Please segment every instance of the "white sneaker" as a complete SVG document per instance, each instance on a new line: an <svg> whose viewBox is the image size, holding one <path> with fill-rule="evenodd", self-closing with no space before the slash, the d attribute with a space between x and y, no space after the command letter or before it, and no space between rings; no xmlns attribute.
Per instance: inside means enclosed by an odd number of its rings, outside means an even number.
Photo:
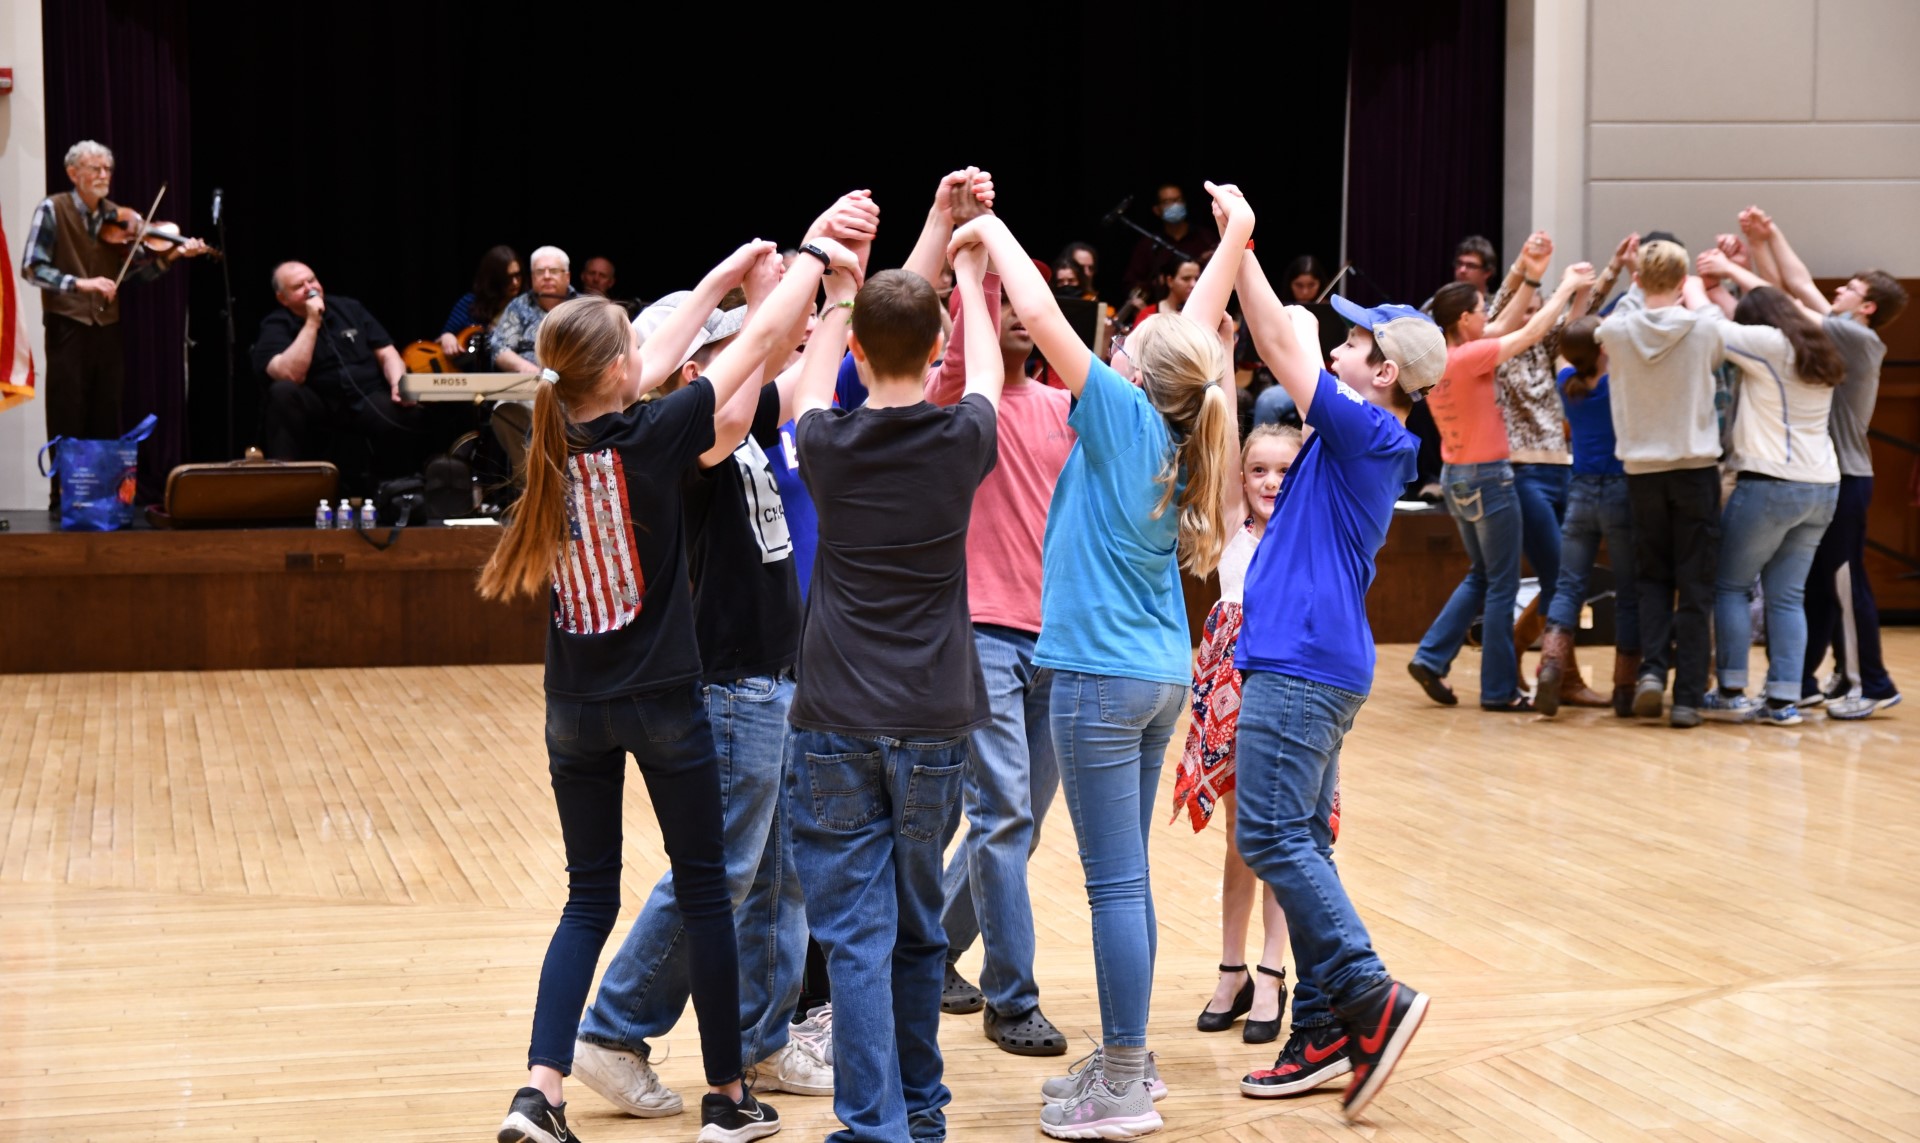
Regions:
<svg viewBox="0 0 1920 1143"><path fill-rule="evenodd" d="M790 1039L807 1045L815 1056L830 1067L834 1064L832 1025L832 1006L828 1002L809 1010L804 1020L790 1030Z"/></svg>
<svg viewBox="0 0 1920 1143"><path fill-rule="evenodd" d="M819 1058L807 1044L795 1038L757 1065L754 1087L757 1092L783 1091L808 1096L831 1096L834 1091L834 1070L832 1065Z"/></svg>
<svg viewBox="0 0 1920 1143"><path fill-rule="evenodd" d="M643 1118L659 1118L679 1114L684 1110L681 1096L664 1085L645 1058L636 1053L610 1048L584 1040L576 1040L572 1075L628 1115Z"/></svg>

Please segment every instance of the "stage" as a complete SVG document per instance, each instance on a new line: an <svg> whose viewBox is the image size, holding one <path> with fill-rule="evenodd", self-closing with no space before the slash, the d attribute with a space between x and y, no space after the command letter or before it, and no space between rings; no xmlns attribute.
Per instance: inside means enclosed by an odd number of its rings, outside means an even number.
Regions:
<svg viewBox="0 0 1920 1143"><path fill-rule="evenodd" d="M1920 794L1920 706L1861 723L1674 731L1575 710L1552 722L1432 706L1404 675L1405 645L1382 647L1378 682L1345 752L1342 870L1389 966L1435 998L1429 1022L1357 1136L1338 1121L1337 1087L1291 1102L1242 1099L1234 1081L1275 1051L1192 1028L1215 975L1220 832L1162 823L1152 837L1160 948L1150 1037L1172 1095L1160 1105L1168 1140L1920 1139ZM178 1138L465 1140L489 1138L520 1081L539 964L564 894L564 861L545 773L539 667L484 665L330 670L6 675L0 733L0 1138L115 1141ZM1044 1009L1075 1040L1098 1029L1087 914L1069 818L1057 801L1033 867ZM1072 1060L1020 1060L987 1044L976 1017L944 1017L952 1140L1037 1140L1038 1082ZM627 1120L576 1084L569 1119L590 1142L691 1139L697 1119ZM665 860L638 783L625 800L629 845L623 930ZM776 1094L787 1139L817 1139L833 1126L829 1100ZM689 1015L659 1070L683 1094L698 1095L699 1054ZM1920 630L1887 632L1894 675L1920 687Z"/></svg>

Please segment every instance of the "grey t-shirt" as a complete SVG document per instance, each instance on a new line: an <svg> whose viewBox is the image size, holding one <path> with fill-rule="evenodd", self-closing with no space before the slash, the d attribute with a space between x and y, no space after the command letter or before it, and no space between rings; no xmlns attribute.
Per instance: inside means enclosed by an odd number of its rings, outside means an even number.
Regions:
<svg viewBox="0 0 1920 1143"><path fill-rule="evenodd" d="M1822 323L1845 362L1845 379L1835 391L1829 426L1842 476L1872 477L1873 469L1867 433L1875 405L1886 346L1876 332L1847 315L1829 314Z"/></svg>

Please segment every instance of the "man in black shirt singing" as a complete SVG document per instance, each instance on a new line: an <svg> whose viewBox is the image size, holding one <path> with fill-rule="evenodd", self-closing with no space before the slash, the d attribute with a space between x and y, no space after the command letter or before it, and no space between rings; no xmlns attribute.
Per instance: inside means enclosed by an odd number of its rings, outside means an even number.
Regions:
<svg viewBox="0 0 1920 1143"><path fill-rule="evenodd" d="M382 480L417 470L428 430L428 416L418 405L401 402L398 383L406 369L386 330L363 306L349 297L329 296L310 268L299 262L281 263L272 277L278 308L264 319L251 355L255 368L269 379L263 427L265 454L276 460L327 458L330 433L364 436L372 448L372 477ZM344 463L343 479L358 476L359 463ZM331 458L352 460L353 453Z"/></svg>

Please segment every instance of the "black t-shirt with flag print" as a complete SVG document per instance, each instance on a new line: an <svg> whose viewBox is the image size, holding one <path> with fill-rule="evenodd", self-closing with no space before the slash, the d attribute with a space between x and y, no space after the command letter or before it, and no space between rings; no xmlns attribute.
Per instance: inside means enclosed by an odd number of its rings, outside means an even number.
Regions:
<svg viewBox="0 0 1920 1143"><path fill-rule="evenodd" d="M552 579L552 622L547 641L545 684L548 696L568 701L598 701L654 691L699 679L701 672L689 579L682 485L688 470L713 443L714 389L704 377L666 397L571 427L572 444L566 464L567 538Z"/></svg>

